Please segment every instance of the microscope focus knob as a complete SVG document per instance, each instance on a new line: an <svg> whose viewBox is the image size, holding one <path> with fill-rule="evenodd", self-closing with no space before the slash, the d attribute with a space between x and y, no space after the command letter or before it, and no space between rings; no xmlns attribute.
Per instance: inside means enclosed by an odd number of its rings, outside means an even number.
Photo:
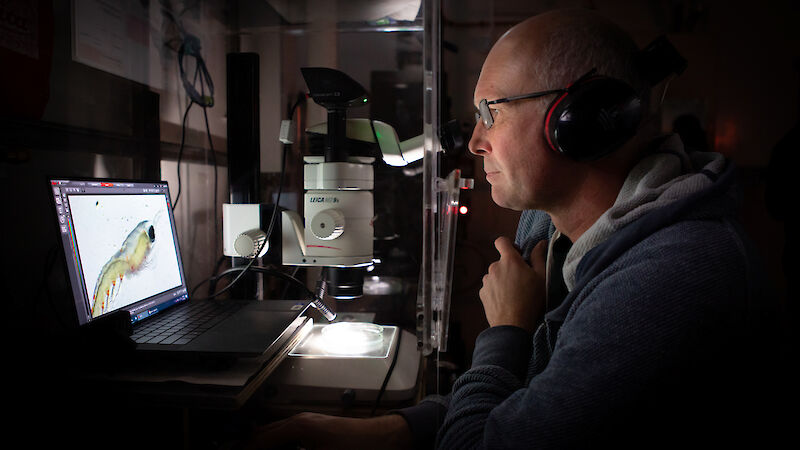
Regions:
<svg viewBox="0 0 800 450"><path fill-rule="evenodd" d="M321 240L332 240L337 238L343 233L345 224L345 217L343 213L336 209L329 209L318 212L311 220L310 229L314 236Z"/></svg>
<svg viewBox="0 0 800 450"><path fill-rule="evenodd" d="M255 258L265 252L265 246L269 246L266 240L266 235L261 229L252 229L241 233L235 240L233 245L235 250L241 257L248 258Z"/></svg>

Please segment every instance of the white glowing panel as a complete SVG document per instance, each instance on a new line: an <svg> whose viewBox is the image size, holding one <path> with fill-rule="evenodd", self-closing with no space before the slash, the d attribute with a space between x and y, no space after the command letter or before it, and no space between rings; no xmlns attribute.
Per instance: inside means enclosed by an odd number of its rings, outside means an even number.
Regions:
<svg viewBox="0 0 800 450"><path fill-rule="evenodd" d="M288 355L293 356L304 357L347 358L384 358L388 356L397 331L397 327L385 326L362 322L339 322L327 325L315 325L311 331Z"/></svg>

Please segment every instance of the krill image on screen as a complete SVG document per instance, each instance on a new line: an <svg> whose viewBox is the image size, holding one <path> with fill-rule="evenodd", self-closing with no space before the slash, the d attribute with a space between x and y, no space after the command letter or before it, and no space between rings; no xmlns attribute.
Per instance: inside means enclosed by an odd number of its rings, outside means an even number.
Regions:
<svg viewBox="0 0 800 450"><path fill-rule="evenodd" d="M79 256L84 275L83 283L92 317L96 317L181 285L181 279L165 195L71 195L68 199L72 215Z"/></svg>

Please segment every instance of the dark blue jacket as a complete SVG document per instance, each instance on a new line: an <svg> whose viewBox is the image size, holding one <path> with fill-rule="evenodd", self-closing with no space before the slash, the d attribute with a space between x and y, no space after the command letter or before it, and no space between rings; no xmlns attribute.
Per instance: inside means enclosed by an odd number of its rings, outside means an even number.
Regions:
<svg viewBox="0 0 800 450"><path fill-rule="evenodd" d="M663 447L761 438L760 432L751 434L754 424L773 412L763 395L776 396L765 379L771 378L779 336L771 298L760 261L736 219L736 169L727 161L716 158L714 166L684 167L680 171L705 178L700 184L606 232L596 233L590 249L579 257L568 295L556 305L551 306L533 335L513 326L490 327L477 337L471 368L456 381L451 396L432 399L400 412L406 418L420 446L433 443L432 431L438 428L437 447L449 449L488 448ZM552 237L554 230L547 214L537 211L525 211L521 217L516 240L525 257L538 241Z"/></svg>

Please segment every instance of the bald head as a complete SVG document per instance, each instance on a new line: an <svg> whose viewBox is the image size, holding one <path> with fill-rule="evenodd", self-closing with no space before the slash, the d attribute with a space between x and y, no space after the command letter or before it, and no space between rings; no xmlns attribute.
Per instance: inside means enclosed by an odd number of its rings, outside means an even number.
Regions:
<svg viewBox="0 0 800 450"><path fill-rule="evenodd" d="M649 85L640 77L635 65L634 59L638 49L631 37L614 23L591 10L574 8L550 11L527 19L508 30L497 42L488 56L484 68L489 64L504 67L517 73L520 82L512 88L518 90L510 95L539 90L563 88L595 67L599 74L620 79L629 83L646 99L649 94Z"/></svg>
<svg viewBox="0 0 800 450"><path fill-rule="evenodd" d="M493 122L490 129L480 121L476 123L469 145L470 152L482 157L487 180L491 185L492 199L500 206L516 210L539 209L548 212L557 228L574 241L606 210L612 205L629 170L637 156L635 139L600 159L588 161L574 159L552 150L545 138L544 122L547 107L556 97L555 93L517 101L498 102L493 100L536 92L563 88L595 67L600 75L622 79L635 87L640 84L634 65L637 49L632 40L616 26L591 11L570 9L550 12L533 17L513 27L500 38L487 56L475 89L473 100L476 108L486 99L482 114L491 114Z"/></svg>

